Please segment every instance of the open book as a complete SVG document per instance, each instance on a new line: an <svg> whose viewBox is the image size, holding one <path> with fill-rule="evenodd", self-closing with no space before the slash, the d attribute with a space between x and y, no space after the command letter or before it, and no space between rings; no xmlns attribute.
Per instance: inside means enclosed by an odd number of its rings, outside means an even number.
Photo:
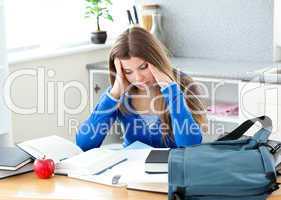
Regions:
<svg viewBox="0 0 281 200"><path fill-rule="evenodd" d="M73 178L108 185L118 187L124 187L128 189L140 190L157 192L164 193L168 193L168 174L151 174L145 173L145 160L150 152L153 148L140 142L137 141L132 144L124 149L123 152L126 156L127 160L97 175L84 175L70 174L69 176ZM140 146L146 146L143 148Z"/></svg>
<svg viewBox="0 0 281 200"><path fill-rule="evenodd" d="M35 158L41 159L45 156L47 158L53 159L56 165L55 173L60 174L69 175L70 173L75 174L83 175L88 174L97 174L121 162L126 160L125 155L121 152L117 150L111 150L107 149L99 148L92 149L84 152L75 144L68 140L58 136L54 135L46 137L30 140L17 144L17 146Z"/></svg>

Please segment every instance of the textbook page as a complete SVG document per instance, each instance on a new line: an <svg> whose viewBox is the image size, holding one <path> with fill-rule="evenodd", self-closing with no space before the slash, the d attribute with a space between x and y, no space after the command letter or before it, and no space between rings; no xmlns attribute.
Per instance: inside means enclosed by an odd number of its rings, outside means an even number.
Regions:
<svg viewBox="0 0 281 200"><path fill-rule="evenodd" d="M101 172L118 164L127 160L126 155L122 152L124 151L98 148L94 148L94 149L89 150L80 154L70 158L62 161L56 165L56 172L63 173L67 173L69 177L72 174L85 176L86 175L93 175L97 173L101 173Z"/></svg>
<svg viewBox="0 0 281 200"><path fill-rule="evenodd" d="M164 193L168 193L168 174L149 174L145 173L144 168L145 160L148 155L153 148L147 148L143 149L124 149L127 160L109 169L98 175L84 175L70 174L69 176L73 178L108 185L118 187L126 187L129 189L133 189L151 191Z"/></svg>
<svg viewBox="0 0 281 200"><path fill-rule="evenodd" d="M113 167L108 169L102 173L96 175L92 174L84 175L74 173L70 173L68 176L70 177L93 182L112 186L122 187L127 185L127 173L130 174L139 173L139 171L134 171L135 166L144 163L144 161L149 153L151 149L150 148L148 149L126 150L122 150L123 154L127 159L127 160L118 164Z"/></svg>
<svg viewBox="0 0 281 200"><path fill-rule="evenodd" d="M16 145L21 148L24 151L28 153L32 156L38 159L42 159L45 154L46 158L48 158L53 159L55 163L61 162L60 161L74 156L79 154L83 152L77 145L68 140L58 136L54 135L51 136L30 140L20 143Z"/></svg>

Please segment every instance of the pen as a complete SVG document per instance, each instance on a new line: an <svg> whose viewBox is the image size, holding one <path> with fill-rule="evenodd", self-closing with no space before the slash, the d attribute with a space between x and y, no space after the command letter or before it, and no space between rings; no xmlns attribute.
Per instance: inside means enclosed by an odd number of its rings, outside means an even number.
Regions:
<svg viewBox="0 0 281 200"><path fill-rule="evenodd" d="M67 157L63 158L58 161L62 161L68 159Z"/></svg>
<svg viewBox="0 0 281 200"><path fill-rule="evenodd" d="M115 166L121 163L127 161L125 160L129 160L126 158L122 160L104 169L92 175L99 175L103 173L107 170L110 169Z"/></svg>
<svg viewBox="0 0 281 200"><path fill-rule="evenodd" d="M134 22L132 18L132 16L129 9L128 11L127 9L128 21L129 19L129 24L134 24Z"/></svg>
<svg viewBox="0 0 281 200"><path fill-rule="evenodd" d="M137 12L135 4L133 7L136 23L136 24L140 24L139 23Z"/></svg>
<svg viewBox="0 0 281 200"><path fill-rule="evenodd" d="M57 172L53 173L56 175L67 176L69 175L66 173L58 173L60 172L56 173Z"/></svg>

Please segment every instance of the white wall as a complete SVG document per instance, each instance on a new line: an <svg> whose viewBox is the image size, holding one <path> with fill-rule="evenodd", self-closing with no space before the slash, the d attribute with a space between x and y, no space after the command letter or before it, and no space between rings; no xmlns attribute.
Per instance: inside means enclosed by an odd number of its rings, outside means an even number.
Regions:
<svg viewBox="0 0 281 200"><path fill-rule="evenodd" d="M0 146L6 145L10 145L11 143L9 132L10 124L10 116L4 104L3 99L4 94L3 90L3 86L5 78L7 74L7 62L6 49L5 28L4 7L4 0L0 0Z"/></svg>
<svg viewBox="0 0 281 200"><path fill-rule="evenodd" d="M275 1L274 8L275 8L274 11L274 20L275 32L276 30L275 35L275 39L278 46L281 46L281 1Z"/></svg>
<svg viewBox="0 0 281 200"><path fill-rule="evenodd" d="M12 85L11 90L11 98L16 105L25 108L36 108L36 105L44 100L43 105L45 110L37 109L36 113L30 114L22 114L12 111L12 131L15 142L26 140L37 137L41 137L55 134L74 141L75 129L70 129L69 122L70 119L80 121L85 120L89 114L89 100L87 100L87 105L81 112L74 114L65 114L64 125L60 126L58 122L58 85L63 84L65 85L71 82L76 81L83 85L89 96L89 75L85 64L97 62L106 60L109 52L109 48L105 49L95 50L91 52L70 55L39 60L9 65L10 74L13 74L22 70L26 69L38 72L39 67L45 74L45 82L37 87L37 82L38 80L36 76L26 75L18 77ZM73 109L78 107L80 103L80 94L78 90L71 88L65 94L65 104ZM48 84L54 85L54 92L48 92ZM53 77L49 77L48 71L52 69L55 73ZM44 97L40 100L41 97L37 97L45 88ZM53 102L50 99L48 105L48 98L55 100ZM54 110L49 110L54 106ZM56 94L53 97L52 94Z"/></svg>
<svg viewBox="0 0 281 200"><path fill-rule="evenodd" d="M4 16L4 0L0 0L0 36L1 34L0 41L0 69L6 67L6 54L5 50L6 46L5 31L5 25L4 21L5 23Z"/></svg>
<svg viewBox="0 0 281 200"><path fill-rule="evenodd" d="M174 55L195 58L202 58L222 60L243 61L267 61L269 62L274 60L273 27L273 12L275 3L280 3L280 0L189 0L179 0L175 1L167 0L135 0L140 4L146 2L160 3L163 17L163 27L166 37L167 45ZM279 17L279 24L281 19Z"/></svg>
<svg viewBox="0 0 281 200"><path fill-rule="evenodd" d="M281 60L281 2L280 0L276 0L274 3L274 35L275 53L275 60Z"/></svg>

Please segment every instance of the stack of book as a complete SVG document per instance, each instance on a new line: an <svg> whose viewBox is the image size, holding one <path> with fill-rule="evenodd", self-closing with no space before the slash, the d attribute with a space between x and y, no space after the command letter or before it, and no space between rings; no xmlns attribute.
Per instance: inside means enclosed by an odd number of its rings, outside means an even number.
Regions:
<svg viewBox="0 0 281 200"><path fill-rule="evenodd" d="M19 148L17 147L0 147L0 179L28 172L32 171L32 164L33 158L28 154Z"/></svg>

